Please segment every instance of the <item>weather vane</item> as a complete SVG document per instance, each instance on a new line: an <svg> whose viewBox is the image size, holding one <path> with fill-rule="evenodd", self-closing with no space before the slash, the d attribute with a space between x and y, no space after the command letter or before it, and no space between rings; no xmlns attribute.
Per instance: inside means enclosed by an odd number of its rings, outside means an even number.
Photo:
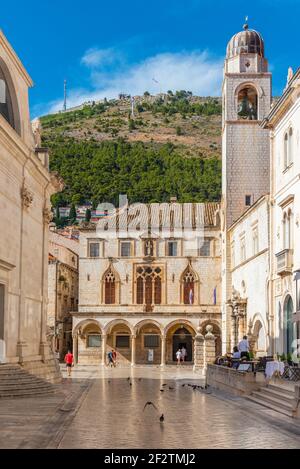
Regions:
<svg viewBox="0 0 300 469"><path fill-rule="evenodd" d="M243 27L246 31L248 28L248 16L249 15L245 16L245 25L244 23Z"/></svg>

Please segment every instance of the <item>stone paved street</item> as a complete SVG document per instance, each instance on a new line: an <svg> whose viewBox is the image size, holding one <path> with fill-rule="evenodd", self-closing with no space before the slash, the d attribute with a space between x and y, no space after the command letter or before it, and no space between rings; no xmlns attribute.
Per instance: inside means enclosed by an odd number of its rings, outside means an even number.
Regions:
<svg viewBox="0 0 300 469"><path fill-rule="evenodd" d="M242 399L231 398L223 394L208 394L181 384L188 383L204 384L189 368L178 370L173 367L162 372L159 368L147 368L139 367L98 371L78 368L70 379L66 378L56 394L52 396L29 399L0 400L0 447L43 448L212 448L300 448L300 424L294 420L274 413ZM158 410L148 406L143 413L144 404L147 400L154 402ZM166 416L163 424L158 420L162 412ZM84 379L83 375L95 379Z"/></svg>

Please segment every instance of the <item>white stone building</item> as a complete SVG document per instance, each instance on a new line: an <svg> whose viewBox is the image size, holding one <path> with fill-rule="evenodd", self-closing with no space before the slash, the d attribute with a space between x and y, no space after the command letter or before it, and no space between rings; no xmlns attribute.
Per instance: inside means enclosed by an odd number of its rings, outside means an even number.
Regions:
<svg viewBox="0 0 300 469"><path fill-rule="evenodd" d="M44 368L43 376L54 379L55 367L46 338L48 241L48 226L51 214L50 207L50 195L59 188L56 178L50 177L48 166L48 152L40 147L40 129L37 121L34 125L34 134L30 121L28 99L28 88L32 86L32 82L22 64L2 32L0 32L0 217L1 221L0 240L0 362L13 363L22 363L24 367L34 372Z"/></svg>
<svg viewBox="0 0 300 469"><path fill-rule="evenodd" d="M258 355L266 355L270 348L270 342L269 294L269 195L260 197L229 229L229 235L231 255L231 275L232 291L231 298L228 304L231 310L231 351L245 333L249 336L252 351Z"/></svg>
<svg viewBox="0 0 300 469"><path fill-rule="evenodd" d="M274 322L272 334L274 341L274 352L281 354L291 354L297 350L297 344L296 339L300 340L300 242L300 108L300 69L293 75L290 69L287 86L282 96L272 108L262 126L271 130L270 146L271 150L271 203L270 238L271 278L270 293L272 300L272 307Z"/></svg>
<svg viewBox="0 0 300 469"><path fill-rule="evenodd" d="M105 363L107 352L113 348L117 350L119 361L135 364L166 364L175 362L175 354L179 346L184 345L187 351L187 362L194 363L194 340L198 326L203 334L207 325L212 325L217 339L217 348L220 352L221 324L220 297L220 229L218 225L218 204L174 204L156 204L131 206L105 218L101 229L92 224L82 228L80 236L79 309L73 315L73 333L74 355L79 364ZM110 231L109 222L114 229Z"/></svg>

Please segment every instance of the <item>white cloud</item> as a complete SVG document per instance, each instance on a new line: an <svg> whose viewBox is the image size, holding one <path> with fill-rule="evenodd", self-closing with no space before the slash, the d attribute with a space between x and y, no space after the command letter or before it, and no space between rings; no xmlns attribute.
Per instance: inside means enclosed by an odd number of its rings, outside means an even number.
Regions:
<svg viewBox="0 0 300 469"><path fill-rule="evenodd" d="M101 65L111 63L115 61L117 57L115 52L113 48L103 49L93 48L89 48L85 53L81 59L81 63L86 66L89 67L97 67Z"/></svg>
<svg viewBox="0 0 300 469"><path fill-rule="evenodd" d="M147 91L154 94L171 90L179 90L183 89L191 91L195 94L202 96L219 96L221 92L222 68L223 60L214 58L207 51L191 51L193 52L169 53L162 53L146 59L140 63L125 67L121 66L116 68L111 72L99 72L94 68L91 73L90 80L91 85L90 89L77 89L69 90L68 97L68 107L77 106L87 101L103 99L105 97L109 99L117 97L119 93L125 93L133 95L140 95ZM93 67L100 64L103 59L99 50L90 50L83 56L84 63ZM62 100L54 103L49 104L49 112L55 112L62 109Z"/></svg>

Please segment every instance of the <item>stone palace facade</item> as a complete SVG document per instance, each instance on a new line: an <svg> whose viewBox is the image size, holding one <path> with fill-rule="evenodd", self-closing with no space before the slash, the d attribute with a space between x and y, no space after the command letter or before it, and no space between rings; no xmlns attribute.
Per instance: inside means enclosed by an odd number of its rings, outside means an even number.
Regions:
<svg viewBox="0 0 300 469"><path fill-rule="evenodd" d="M215 203L205 204L180 204L175 201L171 203L134 206L125 206L105 218L101 226L89 225L81 228L80 239L79 284L79 309L73 315L73 344L76 361L80 364L96 364L105 363L108 350L115 349L118 354L118 361L134 364L170 364L176 361L176 352L183 344L187 351L187 363L194 363L194 338L199 328L202 333L206 333L206 326L211 325L216 338L217 349L221 351L220 268L220 233L218 213L219 205Z"/></svg>

